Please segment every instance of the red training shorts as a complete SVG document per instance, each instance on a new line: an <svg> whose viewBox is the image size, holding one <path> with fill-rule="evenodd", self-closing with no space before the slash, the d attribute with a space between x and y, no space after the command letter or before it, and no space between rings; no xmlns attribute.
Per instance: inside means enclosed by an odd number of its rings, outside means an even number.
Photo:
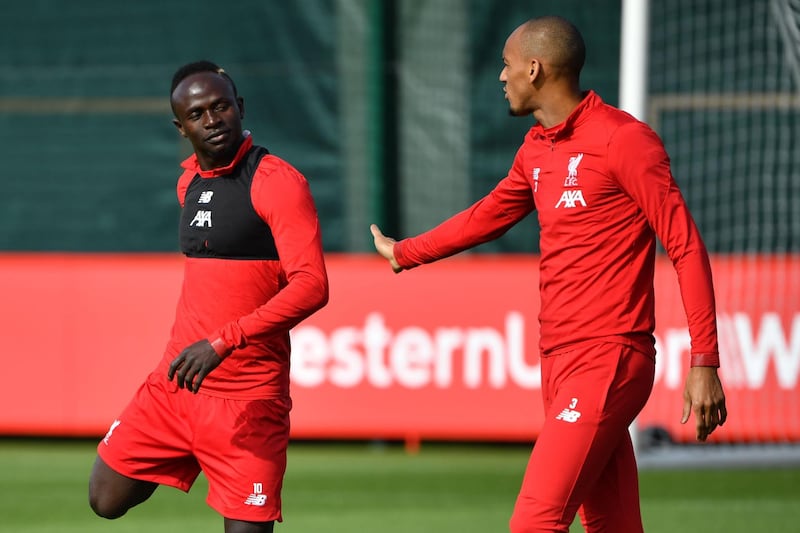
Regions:
<svg viewBox="0 0 800 533"><path fill-rule="evenodd" d="M172 486L188 492L202 469L210 485L206 502L225 518L254 522L281 521L281 489L286 466L286 454L289 438L289 412L292 404L288 399L235 400L190 393L180 388L160 373L152 373L98 445L98 454L112 469L127 477Z"/></svg>

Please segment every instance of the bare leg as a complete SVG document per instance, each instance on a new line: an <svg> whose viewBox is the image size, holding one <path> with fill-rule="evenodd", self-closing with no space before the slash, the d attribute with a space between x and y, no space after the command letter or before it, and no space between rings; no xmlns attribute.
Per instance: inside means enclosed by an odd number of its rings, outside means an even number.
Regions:
<svg viewBox="0 0 800 533"><path fill-rule="evenodd" d="M266 522L249 522L236 520L225 518L225 533L273 533L274 521Z"/></svg>
<svg viewBox="0 0 800 533"><path fill-rule="evenodd" d="M159 485L155 483L132 479L118 473L109 467L101 458L97 457L92 470L89 483L89 498L90 506L97 515L104 518L113 519L121 517L131 508L147 500Z"/></svg>

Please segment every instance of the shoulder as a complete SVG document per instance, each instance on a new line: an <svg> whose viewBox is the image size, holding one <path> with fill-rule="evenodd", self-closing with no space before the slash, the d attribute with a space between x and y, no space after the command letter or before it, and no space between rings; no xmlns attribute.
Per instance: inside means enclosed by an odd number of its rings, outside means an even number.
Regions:
<svg viewBox="0 0 800 533"><path fill-rule="evenodd" d="M266 154L260 161L256 169L254 179L273 181L287 180L294 181L299 181L306 182L305 177L291 164L285 160L273 154Z"/></svg>
<svg viewBox="0 0 800 533"><path fill-rule="evenodd" d="M610 139L617 135L639 130L643 128L647 128L646 124L640 121L629 113L609 104L603 103L595 108L591 122L592 129L605 132Z"/></svg>
<svg viewBox="0 0 800 533"><path fill-rule="evenodd" d="M610 145L615 145L628 151L632 151L648 149L663 150L663 144L657 133L647 124L632 117L629 120L619 123L612 133L610 140Z"/></svg>
<svg viewBox="0 0 800 533"><path fill-rule="evenodd" d="M292 203L292 199L307 199L310 195L310 187L304 175L287 161L272 154L267 154L262 157L253 175L251 187L251 196L254 201L271 203L278 202L286 204Z"/></svg>
<svg viewBox="0 0 800 533"><path fill-rule="evenodd" d="M596 114L592 121L594 134L607 137L609 148L617 147L629 152L645 147L662 148L662 143L656 132L646 123L638 119L627 112L613 106L604 103L595 110Z"/></svg>
<svg viewBox="0 0 800 533"><path fill-rule="evenodd" d="M669 165L669 157L662 141L655 131L647 124L618 109L614 115L613 126L609 126L607 147L609 163L618 170L624 168L635 168L639 169L643 167L656 168L663 164Z"/></svg>

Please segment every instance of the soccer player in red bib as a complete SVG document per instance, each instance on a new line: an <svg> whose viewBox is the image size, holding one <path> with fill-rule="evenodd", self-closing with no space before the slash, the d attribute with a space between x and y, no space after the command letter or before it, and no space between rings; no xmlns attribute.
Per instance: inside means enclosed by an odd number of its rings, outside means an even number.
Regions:
<svg viewBox="0 0 800 533"><path fill-rule="evenodd" d="M396 242L371 226L376 248L397 272L447 257L498 237L535 209L540 223L540 350L545 421L531 455L509 525L512 533L567 532L577 512L587 532L642 533L636 462L628 428L645 404L654 381L654 264L657 238L661 241L677 272L692 341L689 372L686 378L682 423L694 413L697 439L703 441L727 418L723 389L716 373L719 365L713 284L706 248L674 179L662 142L646 124L603 102L594 91L581 91L578 78L586 56L583 39L573 24L559 17L545 17L525 22L508 37L503 52L504 66L500 75L512 116L533 116L537 122L527 134L506 177L484 198L424 234Z"/></svg>
<svg viewBox="0 0 800 533"><path fill-rule="evenodd" d="M241 128L245 105L228 73L215 64L205 61L184 65L173 76L170 99L178 132L190 141L195 153L185 161L176 187L181 210L179 232L180 246L185 258L184 279L169 342L162 360L148 377L98 445L98 456L90 476L90 506L100 516L115 519L148 498L160 484L188 491L202 469L209 482L208 504L223 516L225 533L263 533L273 531L274 521L281 521L281 489L286 463L291 402L289 391L290 329L326 304L329 293L317 211L306 179L289 164L253 143L253 137Z"/></svg>

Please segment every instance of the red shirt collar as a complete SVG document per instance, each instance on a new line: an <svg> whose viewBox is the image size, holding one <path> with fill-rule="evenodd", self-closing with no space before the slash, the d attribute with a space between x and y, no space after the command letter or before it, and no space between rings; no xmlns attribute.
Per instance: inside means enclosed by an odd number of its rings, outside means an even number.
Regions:
<svg viewBox="0 0 800 533"><path fill-rule="evenodd" d="M554 138L563 132L572 130L583 121L592 109L602 104L603 102L599 95L594 90L588 90L583 99L564 121L556 125L546 129L540 124L536 124L532 129L535 134L542 137Z"/></svg>
<svg viewBox="0 0 800 533"><path fill-rule="evenodd" d="M196 154L191 155L181 163L181 166L187 170L195 172L204 178L216 177L229 174L232 170L242 159L246 153L253 145L252 135L246 134L244 140L240 146L234 158L231 163L224 167L220 167L208 170L202 170L199 165Z"/></svg>

